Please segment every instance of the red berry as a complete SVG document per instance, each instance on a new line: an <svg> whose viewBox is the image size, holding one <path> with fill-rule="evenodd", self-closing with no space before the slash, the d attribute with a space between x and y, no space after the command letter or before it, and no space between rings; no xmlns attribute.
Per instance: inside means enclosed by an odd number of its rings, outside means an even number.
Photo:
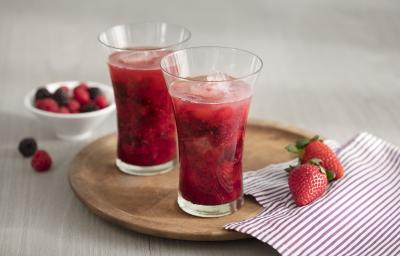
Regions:
<svg viewBox="0 0 400 256"><path fill-rule="evenodd" d="M319 166L310 163L306 163L296 167L290 171L288 179L289 186L293 199L298 206L302 206L306 205L310 203L322 195L326 191L328 184L328 180L324 169Z"/></svg>
<svg viewBox="0 0 400 256"><path fill-rule="evenodd" d="M58 112L60 113L64 113L66 114L70 113L69 109L66 107L62 106L62 108L61 106Z"/></svg>
<svg viewBox="0 0 400 256"><path fill-rule="evenodd" d="M82 87L78 87L74 89L74 92L73 90L75 100L76 100L81 104L86 104L90 102L90 96L88 90Z"/></svg>
<svg viewBox="0 0 400 256"><path fill-rule="evenodd" d="M37 150L33 156L31 163L32 168L38 172L43 172L49 170L52 164L52 161L50 156L46 151L42 150Z"/></svg>
<svg viewBox="0 0 400 256"><path fill-rule="evenodd" d="M290 145L286 147L289 152L296 153L299 157L301 163L305 163L312 159L316 158L321 160L321 166L325 168L326 170L334 173L334 179L336 180L341 178L344 174L344 170L341 163L334 152L321 140L320 140L318 135L310 139L301 139L297 141L295 145Z"/></svg>
<svg viewBox="0 0 400 256"><path fill-rule="evenodd" d="M314 158L317 158L321 160L321 165L327 170L329 170L335 173L334 180L340 179L344 175L344 171L342 166L340 162L333 151L325 144L321 140L312 141L305 147L303 155L301 158L301 162L304 163Z"/></svg>
<svg viewBox="0 0 400 256"><path fill-rule="evenodd" d="M89 90L89 86L85 83L84 82L80 83L77 87L76 85L75 89L82 89Z"/></svg>
<svg viewBox="0 0 400 256"><path fill-rule="evenodd" d="M95 99L95 101L94 99L96 105L101 109L107 107L108 105L107 98L103 95L98 95Z"/></svg>
<svg viewBox="0 0 400 256"><path fill-rule="evenodd" d="M42 110L53 112L58 112L59 108L58 104L57 103L54 99L50 98L43 98L45 99L40 99L36 100L35 104L36 108L38 108Z"/></svg>
<svg viewBox="0 0 400 256"><path fill-rule="evenodd" d="M78 113L81 105L79 102L73 99L70 99L70 100L67 106L70 113Z"/></svg>

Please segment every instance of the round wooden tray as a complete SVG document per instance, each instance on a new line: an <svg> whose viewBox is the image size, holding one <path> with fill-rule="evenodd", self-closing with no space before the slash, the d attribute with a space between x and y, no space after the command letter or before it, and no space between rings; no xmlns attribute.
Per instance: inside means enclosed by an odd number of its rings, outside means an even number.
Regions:
<svg viewBox="0 0 400 256"><path fill-rule="evenodd" d="M69 182L77 197L97 215L103 218L135 231L151 235L175 239L205 241L232 240L248 238L248 236L240 233L223 229L224 224L249 218L257 214L262 209L252 198L246 197L244 206L240 211L228 216L216 218L202 218L190 216L179 209L176 202L178 182L178 167L168 173L147 177L131 176L118 171L114 165L116 154L116 134L111 134L95 141L83 149L73 160L69 174ZM269 164L288 160L291 156L284 150L284 146L301 137L313 135L308 132L291 127L268 122L257 122L253 121L248 124L246 132L244 159L244 170L256 170Z"/></svg>

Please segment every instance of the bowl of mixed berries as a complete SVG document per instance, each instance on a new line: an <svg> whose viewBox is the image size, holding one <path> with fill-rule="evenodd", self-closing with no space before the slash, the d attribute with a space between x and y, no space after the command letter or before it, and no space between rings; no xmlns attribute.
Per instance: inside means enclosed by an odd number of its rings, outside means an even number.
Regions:
<svg viewBox="0 0 400 256"><path fill-rule="evenodd" d="M68 140L78 140L90 137L92 130L101 123L115 110L115 106L112 87L110 86L94 82L65 81L50 84L33 90L25 96L24 102L27 109L37 117L45 125L53 129L57 137Z"/></svg>

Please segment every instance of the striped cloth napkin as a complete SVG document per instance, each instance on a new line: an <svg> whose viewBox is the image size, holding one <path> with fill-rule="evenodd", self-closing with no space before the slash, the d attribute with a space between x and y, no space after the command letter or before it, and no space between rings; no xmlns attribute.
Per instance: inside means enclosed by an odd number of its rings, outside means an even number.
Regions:
<svg viewBox="0 0 400 256"><path fill-rule="evenodd" d="M393 145L366 133L362 133L351 140L341 148L333 141L326 142L332 149L336 150L346 172L345 176L341 179L332 183L324 195L309 205L302 207L297 207L292 200L287 183L287 174L283 170L291 164L295 164L296 160L284 163L271 165L258 171L246 172L244 176L244 194L252 195L265 209L256 217L238 222L227 224L225 228L248 234L270 245L283 255L347 255L400 255L400 149Z"/></svg>

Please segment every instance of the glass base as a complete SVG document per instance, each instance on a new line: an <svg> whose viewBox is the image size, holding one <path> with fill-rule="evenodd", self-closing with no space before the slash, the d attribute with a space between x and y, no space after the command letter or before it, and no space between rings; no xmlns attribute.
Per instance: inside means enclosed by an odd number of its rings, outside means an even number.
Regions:
<svg viewBox="0 0 400 256"><path fill-rule="evenodd" d="M180 208L185 212L191 215L202 217L219 217L229 215L239 210L244 204L244 200L242 196L234 201L225 204L217 205L201 205L195 204L183 198L179 192L177 202Z"/></svg>
<svg viewBox="0 0 400 256"><path fill-rule="evenodd" d="M163 164L151 166L140 166L128 164L117 158L116 161L116 165L119 170L124 173L132 175L145 176L150 176L158 174L165 173L173 169L173 168L175 164L175 160L172 160Z"/></svg>

